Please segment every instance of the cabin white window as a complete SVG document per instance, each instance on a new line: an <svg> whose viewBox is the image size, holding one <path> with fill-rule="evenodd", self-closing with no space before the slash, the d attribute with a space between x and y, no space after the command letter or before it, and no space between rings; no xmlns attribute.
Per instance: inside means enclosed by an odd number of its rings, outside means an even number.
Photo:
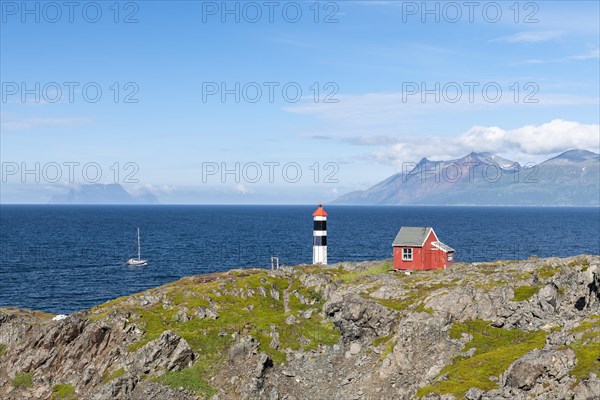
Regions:
<svg viewBox="0 0 600 400"><path fill-rule="evenodd" d="M453 253L448 253L447 258L448 261L453 261Z"/></svg>
<svg viewBox="0 0 600 400"><path fill-rule="evenodd" d="M402 251L402 260L405 261L412 261L413 259L413 249L411 248L403 248Z"/></svg>

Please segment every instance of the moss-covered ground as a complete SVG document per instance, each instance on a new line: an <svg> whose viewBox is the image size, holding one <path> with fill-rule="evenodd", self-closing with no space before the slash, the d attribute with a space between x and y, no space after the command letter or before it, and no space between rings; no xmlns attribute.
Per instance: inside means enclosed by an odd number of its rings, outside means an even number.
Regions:
<svg viewBox="0 0 600 400"><path fill-rule="evenodd" d="M552 260L532 268L531 264L513 265L518 261L503 261L481 264L457 263L449 270L415 272L409 275L394 272L390 261L360 265L313 266L309 265L295 267L287 273L275 274L265 270L239 270L188 278L133 296L116 299L92 310L89 319L101 319L114 312L129 313L129 321L144 329L142 338L128 347L129 352L136 351L168 330L172 330L187 341L196 355L196 360L190 368L157 376L140 376L174 387L183 387L204 396L211 396L217 393L211 382L227 361L230 347L243 336L251 336L257 340L259 350L268 354L275 364L284 364L289 351L296 350L311 351L338 343L341 335L321 313L324 301L320 292L303 285L300 278L304 274L318 274L337 285L358 285L360 296L396 311L399 318L409 312L435 312L426 307L427 299L466 284L486 291L506 284L514 288L514 301L527 301L559 273L571 268L583 270L589 266L588 260L583 257L561 265ZM476 320L453 324L449 334L455 340L466 334L471 335L463 351L475 349L471 357L455 357L432 384L419 390L417 396L451 393L460 398L472 387L488 390L498 387L498 377L511 363L533 349L545 347L545 331L528 332L495 328L485 321ZM592 317L573 330L577 338L570 346L578 359L572 375L583 380L591 373L600 374L600 317ZM395 349L394 335L378 338L372 343L382 360ZM397 289L396 299L379 299L370 295L385 285ZM219 316L201 318L196 315L198 308L214 310ZM116 370L103 379L111 380L127 371ZM150 303L136 300L136 296L150 297ZM278 337L278 345L272 346L274 336Z"/></svg>
<svg viewBox="0 0 600 400"><path fill-rule="evenodd" d="M450 393L462 399L468 389L474 387L487 391L498 387L498 381L490 378L497 377L505 371L510 364L530 351L537 348L544 348L546 335L544 331L532 332L526 332L516 329L508 330L491 327L488 321L475 320L458 324L454 324L449 333L451 338L458 339L464 334L469 334L472 338L465 346L465 351L475 347L475 351L472 357L466 357L458 356L448 365L442 369L440 376L446 376L443 380L438 380L431 385L421 388L417 393L417 397L421 397L430 393L445 394Z"/></svg>
<svg viewBox="0 0 600 400"><path fill-rule="evenodd" d="M18 388L29 388L33 386L33 372L17 372L14 377L12 381L12 383L13 387Z"/></svg>
<svg viewBox="0 0 600 400"><path fill-rule="evenodd" d="M143 339L129 346L129 351L136 351L152 340L157 339L165 330L172 330L186 340L197 356L193 367L176 372L167 372L164 376L156 378L159 382L175 387L182 387L209 396L215 393L209 382L227 358L227 349L242 335L249 335L258 340L259 350L268 353L275 363L285 363L287 350L315 350L321 345L333 345L339 341L339 332L319 314L323 304L320 294L313 290L305 287L295 278L290 280L270 275L266 270L234 270L200 282L198 277L185 278L163 288L164 297L160 302L144 307L126 299L116 300L96 308L92 312L97 318L110 312L115 306L121 311L126 310L134 316L132 322L144 327ZM218 318L198 318L194 313L199 307L216 310ZM271 348L272 334L275 330L279 335L279 348ZM284 290L289 292L288 312L284 306ZM183 310L187 310L188 317L182 319L178 315ZM292 314L296 323L287 324L286 320ZM301 314L310 309L314 309L310 316Z"/></svg>
<svg viewBox="0 0 600 400"><path fill-rule="evenodd" d="M106 376L103 376L103 383L107 383L124 375L126 371L125 370L124 368L121 368L111 373L106 374Z"/></svg>
<svg viewBox="0 0 600 400"><path fill-rule="evenodd" d="M537 293L542 288L539 286L519 286L514 289L514 293L513 300L518 302L527 300Z"/></svg>
<svg viewBox="0 0 600 400"><path fill-rule="evenodd" d="M576 358L576 364L570 374L579 380L587 378L591 372L600 376L600 316L594 315L588 320L583 322L577 327L571 330L571 333L581 334L580 338L572 343L568 346L575 352Z"/></svg>
<svg viewBox="0 0 600 400"><path fill-rule="evenodd" d="M74 386L70 384L60 384L52 387L51 400L76 400L76 392Z"/></svg>

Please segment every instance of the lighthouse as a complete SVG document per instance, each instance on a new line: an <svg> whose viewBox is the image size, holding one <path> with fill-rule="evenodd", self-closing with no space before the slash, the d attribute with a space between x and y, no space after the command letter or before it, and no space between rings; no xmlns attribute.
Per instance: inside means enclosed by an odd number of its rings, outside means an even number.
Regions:
<svg viewBox="0 0 600 400"><path fill-rule="evenodd" d="M314 219L313 242L313 264L318 264L327 265L327 235L326 226L327 214L323 208L323 204L319 204L318 207L313 214Z"/></svg>

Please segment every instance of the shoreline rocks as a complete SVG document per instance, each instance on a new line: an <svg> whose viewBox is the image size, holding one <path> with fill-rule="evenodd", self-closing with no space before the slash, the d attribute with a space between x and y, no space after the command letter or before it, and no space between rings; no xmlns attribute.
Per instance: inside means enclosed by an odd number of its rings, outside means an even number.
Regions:
<svg viewBox="0 0 600 400"><path fill-rule="evenodd" d="M58 319L49 314L28 310L0 309L0 399L47 399L61 387L80 399L162 400L167 399L287 399L452 399L485 400L508 399L600 399L600 256L583 255L564 259L553 258L470 264L458 263L448 271L424 271L407 275L388 271L388 261L348 263L323 267L301 266L274 271L240 270L189 278ZM471 386L465 387L456 377L469 373ZM493 372L488 375L477 375L487 369Z"/></svg>

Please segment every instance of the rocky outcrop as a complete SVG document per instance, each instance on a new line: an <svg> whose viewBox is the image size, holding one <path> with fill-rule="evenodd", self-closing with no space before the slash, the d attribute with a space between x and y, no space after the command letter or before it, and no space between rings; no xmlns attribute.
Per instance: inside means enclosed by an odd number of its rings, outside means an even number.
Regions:
<svg viewBox="0 0 600 400"><path fill-rule="evenodd" d="M136 352L129 354L125 363L126 368L143 374L147 374L153 371L161 369L168 371L177 371L191 366L194 359L194 354L186 341L172 331L164 331L158 339L150 342Z"/></svg>
<svg viewBox="0 0 600 400"><path fill-rule="evenodd" d="M550 380L560 381L565 378L569 377L569 373L575 364L575 355L572 350L568 349L563 351L551 350L533 350L513 363L506 372L506 376L503 385L513 388L529 391L537 385Z"/></svg>
<svg viewBox="0 0 600 400"><path fill-rule="evenodd" d="M352 294L341 297L336 296L326 303L323 309L326 314L331 318L338 329L340 330L345 341L349 342L355 340L366 338L374 338L387 335L391 332L392 325L395 319L393 313L387 308L379 304L368 301L357 295Z"/></svg>
<svg viewBox="0 0 600 400"><path fill-rule="evenodd" d="M179 370L190 366L194 358L194 354L185 340L169 331L164 332L158 339L149 343L136 352L128 353L127 346L140 338L141 332L137 327L126 323L126 315L107 316L103 321L90 321L86 312L77 313L59 321L45 320L36 324L29 320L23 319L14 311L1 313L3 321L9 320L11 325L3 324L3 328L25 333L20 339L8 334L8 352L2 358L2 368L0 368L0 380L7 389L3 399L20 398L12 394L15 390L9 383L19 373L31 373L33 384L39 388L36 395L42 398L49 395L53 385L70 383L77 386L82 394L89 393L91 398L104 399L129 399L139 379L139 375L165 370ZM119 365L130 372L109 382L107 377L119 369Z"/></svg>
<svg viewBox="0 0 600 400"><path fill-rule="evenodd" d="M78 399L101 400L149 400L210 398L214 400L371 399L466 399L470 400L523 399L600 399L600 256L579 256L566 259L555 258L481 264L456 264L446 271L403 274L388 272L387 262L345 263L326 267L302 266L275 271L243 270L185 278L177 282L58 319L41 312L11 309L0 310L0 398L4 400L50 399L60 385L70 387Z"/></svg>
<svg viewBox="0 0 600 400"><path fill-rule="evenodd" d="M600 378L595 375L591 375L590 379L588 379L582 382L575 387L572 394L574 400L597 400L600 392Z"/></svg>
<svg viewBox="0 0 600 400"><path fill-rule="evenodd" d="M410 315L401 321L397 328L395 345L392 352L384 359L380 371L380 376L387 377L398 375L401 386L407 389L402 393L406 396L413 395L417 388L430 382L440 373L442 369L451 359L459 354L465 342L457 340L448 339L446 333L449 327L449 321L442 318L438 318L423 312Z"/></svg>

